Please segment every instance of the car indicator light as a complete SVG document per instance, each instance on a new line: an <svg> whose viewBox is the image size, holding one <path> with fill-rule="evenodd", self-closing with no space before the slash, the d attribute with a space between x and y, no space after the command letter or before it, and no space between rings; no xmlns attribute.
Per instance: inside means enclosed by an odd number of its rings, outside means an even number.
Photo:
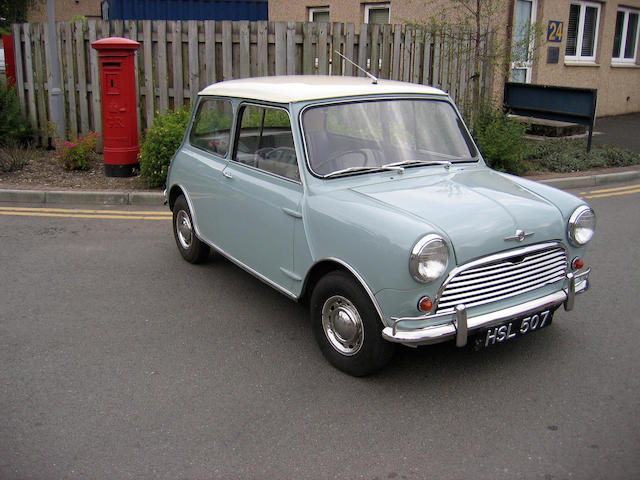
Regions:
<svg viewBox="0 0 640 480"><path fill-rule="evenodd" d="M432 310L433 304L430 298L428 297L422 297L419 302L418 305L418 309L423 312L428 312Z"/></svg>
<svg viewBox="0 0 640 480"><path fill-rule="evenodd" d="M575 257L572 262L572 266L573 270L579 270L583 268L584 267L584 263L582 259L579 257Z"/></svg>

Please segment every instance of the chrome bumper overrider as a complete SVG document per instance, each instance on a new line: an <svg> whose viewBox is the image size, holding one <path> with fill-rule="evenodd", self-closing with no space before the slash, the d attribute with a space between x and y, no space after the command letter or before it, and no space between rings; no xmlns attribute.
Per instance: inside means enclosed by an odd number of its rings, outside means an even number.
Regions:
<svg viewBox="0 0 640 480"><path fill-rule="evenodd" d="M497 311L471 317L463 304L457 305L454 313L405 318L398 318L392 317L393 325L383 329L382 334L385 339L389 341L414 346L443 342L455 337L457 346L461 347L467 345L468 332L481 328L485 328L538 311L546 309L555 309L563 303L566 311L573 310L575 295L587 291L589 284L588 279L590 268L575 274L571 273L567 274L568 286L567 290L561 290L540 298ZM422 328L410 329L409 323L416 322L432 321L436 319L442 319L445 323Z"/></svg>

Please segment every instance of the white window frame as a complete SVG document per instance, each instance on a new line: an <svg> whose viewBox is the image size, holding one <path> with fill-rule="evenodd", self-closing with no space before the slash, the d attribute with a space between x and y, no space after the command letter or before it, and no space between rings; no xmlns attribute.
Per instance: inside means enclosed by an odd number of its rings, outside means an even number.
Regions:
<svg viewBox="0 0 640 480"><path fill-rule="evenodd" d="M525 83L531 83L533 70L533 61L535 45L535 37L531 35L528 47L528 60L520 62L513 60L511 67L512 71L516 69L525 69ZM529 28L533 28L537 20L538 0L528 0L531 4L531 15Z"/></svg>
<svg viewBox="0 0 640 480"><path fill-rule="evenodd" d="M391 3L369 3L364 5L364 23L369 23L370 9L381 9L386 8L389 12L389 24L391 21Z"/></svg>
<svg viewBox="0 0 640 480"><path fill-rule="evenodd" d="M314 22L314 13L325 13L325 12L330 14L330 7L326 6L322 6L324 7L308 7L309 15L309 19L308 17L309 22Z"/></svg>
<svg viewBox="0 0 640 480"><path fill-rule="evenodd" d="M570 2L570 5L580 5L580 11L578 21L578 29L576 41L576 55L565 55L565 62L570 63L590 63L595 64L597 54L599 31L599 26L602 9L602 5L599 3L589 1L575 0ZM597 9L597 13L595 25L593 55L589 56L584 56L580 53L582 52L586 10L587 7L592 7ZM567 26L566 34L568 42L568 24Z"/></svg>
<svg viewBox="0 0 640 480"><path fill-rule="evenodd" d="M626 48L627 33L629 24L628 23L630 14L636 14L640 16L640 10L623 7L618 7L616 14L617 19L617 14L621 12L625 14L623 24L623 29L621 35L621 42L619 56L617 57L612 57L612 64L635 64L637 56L640 33L640 22L639 20L636 26L636 33L634 50L632 58L625 58L624 55ZM615 30L614 35L615 37Z"/></svg>

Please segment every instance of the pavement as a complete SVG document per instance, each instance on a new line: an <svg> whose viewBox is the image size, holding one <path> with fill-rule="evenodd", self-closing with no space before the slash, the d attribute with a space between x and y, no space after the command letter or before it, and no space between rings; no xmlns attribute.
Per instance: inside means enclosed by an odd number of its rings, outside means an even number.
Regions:
<svg viewBox="0 0 640 480"><path fill-rule="evenodd" d="M165 198L161 192L120 192L114 191L38 190L0 189L0 202L62 204L134 205L159 206L163 204ZM595 143L620 145L633 151L640 153L640 136L636 133L640 131L640 113L598 118L595 125L593 140ZM640 165L635 168L616 169L589 174L578 172L561 177L548 178L528 177L539 182L562 189L585 188L640 179Z"/></svg>

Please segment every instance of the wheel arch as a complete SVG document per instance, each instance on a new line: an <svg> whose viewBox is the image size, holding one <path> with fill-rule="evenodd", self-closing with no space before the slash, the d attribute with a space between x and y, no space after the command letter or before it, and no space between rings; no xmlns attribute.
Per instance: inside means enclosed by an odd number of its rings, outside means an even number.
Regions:
<svg viewBox="0 0 640 480"><path fill-rule="evenodd" d="M314 264L306 275L301 294L299 298L300 302L306 305L310 305L311 296L315 287L322 277L330 273L336 271L341 271L349 275L355 282L361 286L369 298L378 314L379 319L382 325L385 326L381 309L375 297L374 293L369 287L364 280L352 266L338 259L333 258L329 258L318 261Z"/></svg>
<svg viewBox="0 0 640 480"><path fill-rule="evenodd" d="M181 186L177 185L173 185L169 190L168 201L170 210L173 210L173 205L174 207L175 202L180 195L184 195L187 200L187 202L190 206L190 203L184 190Z"/></svg>

